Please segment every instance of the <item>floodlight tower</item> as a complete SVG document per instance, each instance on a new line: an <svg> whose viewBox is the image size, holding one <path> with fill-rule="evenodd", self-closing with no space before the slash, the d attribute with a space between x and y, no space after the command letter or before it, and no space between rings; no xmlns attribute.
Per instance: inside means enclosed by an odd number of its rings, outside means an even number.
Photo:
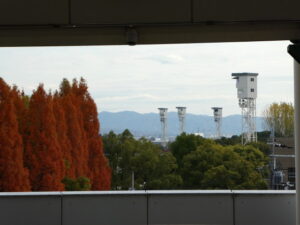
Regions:
<svg viewBox="0 0 300 225"><path fill-rule="evenodd" d="M166 147L168 139L167 141L167 114L168 108L158 108L160 117L161 127L162 130L161 139L163 147Z"/></svg>
<svg viewBox="0 0 300 225"><path fill-rule="evenodd" d="M185 121L186 111L186 107L176 107L178 111L179 125L179 134L182 134L185 130Z"/></svg>
<svg viewBox="0 0 300 225"><path fill-rule="evenodd" d="M214 115L214 119L216 126L216 137L217 139L221 138L221 133L222 117L222 108L220 107L212 107L212 108Z"/></svg>
<svg viewBox="0 0 300 225"><path fill-rule="evenodd" d="M258 73L232 73L233 79L236 79L236 83L237 93L239 101L239 105L242 111L242 145L250 142L257 142L256 123L256 109L257 87L257 79Z"/></svg>

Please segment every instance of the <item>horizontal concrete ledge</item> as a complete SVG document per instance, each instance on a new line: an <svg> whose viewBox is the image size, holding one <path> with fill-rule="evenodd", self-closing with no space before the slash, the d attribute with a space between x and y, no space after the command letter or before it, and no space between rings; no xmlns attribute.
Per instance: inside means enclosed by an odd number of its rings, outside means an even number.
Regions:
<svg viewBox="0 0 300 225"><path fill-rule="evenodd" d="M300 39L300 22L275 22L268 21L266 22L259 22L251 23L247 22L231 23L213 23L191 24L177 24L149 25L139 25L133 26L137 33L137 45L142 44L165 44L188 43L234 42L247 41L264 41L287 40L296 40ZM128 45L126 34L128 26L78 27L57 27L2 27L0 30L0 47L35 46L72 46L95 45Z"/></svg>
<svg viewBox="0 0 300 225"><path fill-rule="evenodd" d="M242 195L295 195L297 191L293 190L146 190L144 191L75 191L53 192L0 192L0 197L5 196L66 196L75 195L73 196L80 195L221 195L237 195L235 194Z"/></svg>
<svg viewBox="0 0 300 225"><path fill-rule="evenodd" d="M147 190L145 191L98 191L76 192L6 192L0 193L0 211L1 225L79 225L169 225L205 224L226 225L295 225L295 191L253 190Z"/></svg>

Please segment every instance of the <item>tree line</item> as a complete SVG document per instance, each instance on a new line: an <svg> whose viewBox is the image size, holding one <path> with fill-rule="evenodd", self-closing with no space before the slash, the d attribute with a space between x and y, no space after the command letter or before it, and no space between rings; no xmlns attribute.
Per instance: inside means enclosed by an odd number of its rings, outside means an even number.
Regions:
<svg viewBox="0 0 300 225"><path fill-rule="evenodd" d="M0 77L0 191L51 191L74 190L109 190L111 183L111 170L107 159L103 153L103 144L99 132L99 125L97 109L95 104L88 91L87 85L84 79L69 81L65 79L61 82L59 90L54 92L46 92L41 83L33 92L31 96L26 95L15 86L10 86Z"/></svg>
<svg viewBox="0 0 300 225"><path fill-rule="evenodd" d="M231 139L225 138L215 141L191 134L184 133L177 137L175 141L170 144L167 151L143 138L136 140L127 129L122 134L116 134L111 132L103 136L103 140L106 154L109 159L112 172L112 190L129 190L132 186L132 175L134 172L134 188L137 189L266 189L268 176L268 158L265 152L269 149L265 143L254 143L244 146L237 144L235 136Z"/></svg>
<svg viewBox="0 0 300 225"><path fill-rule="evenodd" d="M271 130L274 129L276 137L289 137L293 136L294 124L294 108L292 104L283 102L279 103L276 102L266 107L263 113L267 131L258 132L258 142L250 143L245 146L240 145L241 141L241 136L235 135L230 138L223 137L216 140L206 139L202 137L184 133L177 137L175 141L168 145L167 151L143 138L136 140L131 133L127 130L120 134L116 134L111 132L103 136L105 151L109 159L112 172L112 189L117 190L127 190L132 188L133 173L134 175L134 188L137 189L267 189L270 176L269 158L270 152L270 146L266 144L270 138Z"/></svg>

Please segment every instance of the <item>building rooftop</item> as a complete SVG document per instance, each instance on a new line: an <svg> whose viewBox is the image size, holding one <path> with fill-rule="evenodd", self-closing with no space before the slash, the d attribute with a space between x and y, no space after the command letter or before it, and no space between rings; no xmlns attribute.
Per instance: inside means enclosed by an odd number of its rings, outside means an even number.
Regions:
<svg viewBox="0 0 300 225"><path fill-rule="evenodd" d="M241 73L232 73L233 78L234 77L247 76L258 76L258 73L254 73L245 72Z"/></svg>

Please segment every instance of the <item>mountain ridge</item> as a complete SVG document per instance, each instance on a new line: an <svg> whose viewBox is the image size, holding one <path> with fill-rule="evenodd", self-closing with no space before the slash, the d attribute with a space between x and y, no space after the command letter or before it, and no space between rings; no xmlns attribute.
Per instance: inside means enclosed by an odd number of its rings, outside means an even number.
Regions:
<svg viewBox="0 0 300 225"><path fill-rule="evenodd" d="M140 113L133 111L127 111L113 112L103 111L99 113L99 118L101 126L101 134L105 134L112 130L116 133L122 133L125 129L129 129L133 135L138 137L145 136L159 137L161 134L161 126L159 116L159 114L151 112L149 113ZM215 125L213 117L208 115L187 113L186 116L186 129L185 129L187 133L203 133L207 137L212 137L215 133ZM222 122L222 135L225 136L239 135L241 132L241 115L235 114L223 117ZM178 135L179 128L179 124L177 112L168 112L168 136L174 136ZM257 127L257 131L263 131L263 117L257 117L256 121Z"/></svg>

